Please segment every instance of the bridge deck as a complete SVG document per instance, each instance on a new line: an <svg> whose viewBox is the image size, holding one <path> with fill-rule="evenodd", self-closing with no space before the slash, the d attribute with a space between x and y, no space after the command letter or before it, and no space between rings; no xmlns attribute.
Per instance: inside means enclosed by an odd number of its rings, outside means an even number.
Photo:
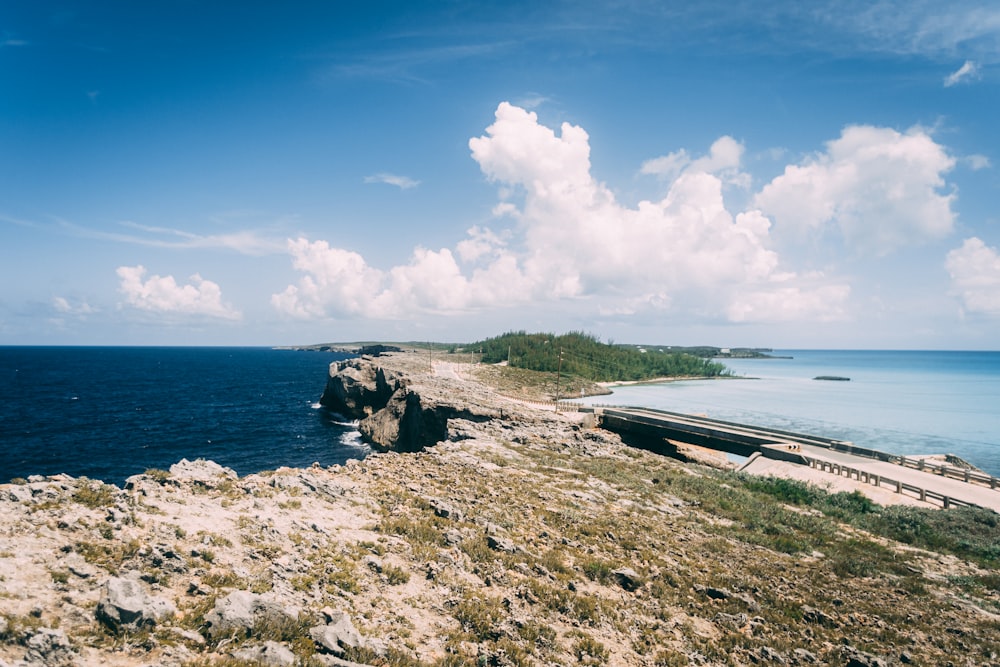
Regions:
<svg viewBox="0 0 1000 667"><path fill-rule="evenodd" d="M891 487L945 505L975 505L1000 512L1000 481L987 475L966 474L964 480L960 469L921 470L904 466L905 459L887 453L855 446L851 443L825 437L741 424L692 415L640 408L599 408L594 410L604 428L617 432L688 443L746 456L759 452L765 456L856 477L881 488ZM941 473L957 473L958 480Z"/></svg>

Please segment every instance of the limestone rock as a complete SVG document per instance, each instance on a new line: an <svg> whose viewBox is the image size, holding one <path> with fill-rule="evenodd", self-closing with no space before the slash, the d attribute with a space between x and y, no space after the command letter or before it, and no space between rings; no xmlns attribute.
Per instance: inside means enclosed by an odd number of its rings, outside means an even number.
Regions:
<svg viewBox="0 0 1000 667"><path fill-rule="evenodd" d="M359 429L366 441L384 450L404 452L414 452L447 439L447 412L439 406L432 408L426 408L422 405L420 395L405 388L400 388L392 394L385 406L360 422Z"/></svg>
<svg viewBox="0 0 1000 667"><path fill-rule="evenodd" d="M293 652L285 646L277 642L268 641L261 645L243 647L231 653L232 657L238 660L267 667L289 667L295 664L296 658Z"/></svg>
<svg viewBox="0 0 1000 667"><path fill-rule="evenodd" d="M297 615L297 610L286 609L279 605L249 591L237 590L217 600L212 611L205 616L208 635L213 638L234 634L247 634L257 624L263 622L280 622L294 619Z"/></svg>
<svg viewBox="0 0 1000 667"><path fill-rule="evenodd" d="M624 589L628 591L634 591L642 586L643 581L636 571L628 567L623 567L611 571L611 574L615 581Z"/></svg>
<svg viewBox="0 0 1000 667"><path fill-rule="evenodd" d="M177 479L183 479L195 481L213 487L222 479L237 479L238 475L234 470L220 465L212 461L201 459L190 461L182 458L178 463L172 464L168 472Z"/></svg>
<svg viewBox="0 0 1000 667"><path fill-rule="evenodd" d="M39 628L26 641L27 652L24 663L26 665L43 665L47 666L70 665L75 664L77 656L65 632L61 629Z"/></svg>
<svg viewBox="0 0 1000 667"><path fill-rule="evenodd" d="M517 553L517 547L511 539L491 535L487 537L487 543L490 548L496 551L511 553Z"/></svg>
<svg viewBox="0 0 1000 667"><path fill-rule="evenodd" d="M844 646L841 650L841 655L845 662L846 667L887 667L887 662L876 656L858 649L852 646Z"/></svg>
<svg viewBox="0 0 1000 667"><path fill-rule="evenodd" d="M814 608L808 605L802 605L802 617L805 621L829 627L835 627L839 624L834 617L820 610Z"/></svg>
<svg viewBox="0 0 1000 667"><path fill-rule="evenodd" d="M176 612L176 608L171 601L150 596L138 580L129 578L114 577L107 580L103 585L102 595L95 610L97 619L113 630L151 626Z"/></svg>
<svg viewBox="0 0 1000 667"><path fill-rule="evenodd" d="M324 614L327 619L327 624L311 628L309 632L311 637L321 648L327 652L339 655L343 654L344 648L359 648L365 645L364 640L353 624L347 612L324 609Z"/></svg>
<svg viewBox="0 0 1000 667"><path fill-rule="evenodd" d="M320 402L325 407L350 419L361 419L384 408L389 399L404 383L401 377L392 373L388 374L381 368L365 359L353 359L331 363L329 378Z"/></svg>

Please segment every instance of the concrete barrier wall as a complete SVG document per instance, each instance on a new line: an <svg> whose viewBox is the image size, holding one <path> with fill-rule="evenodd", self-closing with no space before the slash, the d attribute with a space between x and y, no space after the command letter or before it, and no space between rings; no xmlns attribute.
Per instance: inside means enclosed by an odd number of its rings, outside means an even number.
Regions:
<svg viewBox="0 0 1000 667"><path fill-rule="evenodd" d="M766 458L790 462L798 464L807 464L807 458L801 454L801 450L794 445L782 444L776 444L774 445L765 445L760 448L760 454Z"/></svg>

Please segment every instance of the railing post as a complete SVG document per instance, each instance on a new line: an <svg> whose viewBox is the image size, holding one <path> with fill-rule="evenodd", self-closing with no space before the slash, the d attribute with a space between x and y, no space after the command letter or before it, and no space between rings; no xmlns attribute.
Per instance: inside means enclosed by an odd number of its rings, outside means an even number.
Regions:
<svg viewBox="0 0 1000 667"><path fill-rule="evenodd" d="M896 493L902 494L902 482L897 480L895 483L896 485Z"/></svg>
<svg viewBox="0 0 1000 667"><path fill-rule="evenodd" d="M950 501L948 496L943 496L942 501L943 505L943 509L949 509L950 507Z"/></svg>
<svg viewBox="0 0 1000 667"><path fill-rule="evenodd" d="M922 471L924 468L924 460L922 459L918 459L917 464L917 469Z"/></svg>
<svg viewBox="0 0 1000 667"><path fill-rule="evenodd" d="M926 501L926 491L924 488L920 488L919 491L919 499L922 501Z"/></svg>

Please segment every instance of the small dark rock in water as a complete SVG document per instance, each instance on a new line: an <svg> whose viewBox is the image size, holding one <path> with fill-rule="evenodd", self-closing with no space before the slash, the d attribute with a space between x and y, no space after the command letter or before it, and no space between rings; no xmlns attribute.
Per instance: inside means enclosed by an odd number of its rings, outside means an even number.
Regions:
<svg viewBox="0 0 1000 667"><path fill-rule="evenodd" d="M849 377L838 376L824 375L813 377L814 380L833 381L850 381Z"/></svg>

